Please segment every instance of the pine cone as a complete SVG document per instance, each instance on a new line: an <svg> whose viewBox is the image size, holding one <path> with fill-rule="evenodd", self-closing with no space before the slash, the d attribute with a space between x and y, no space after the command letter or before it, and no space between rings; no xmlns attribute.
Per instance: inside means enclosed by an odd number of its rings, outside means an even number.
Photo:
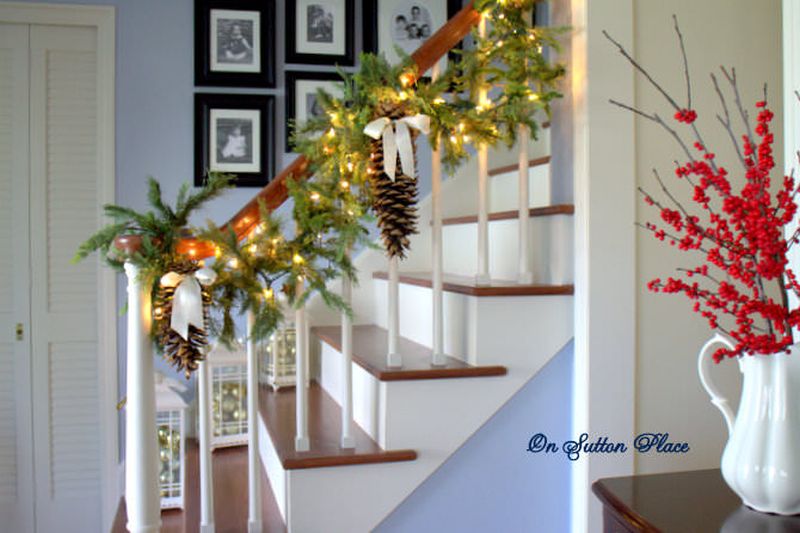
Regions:
<svg viewBox="0 0 800 533"><path fill-rule="evenodd" d="M395 181L392 181L384 171L383 140L379 139L372 142L371 166L372 170L371 178L373 206L384 245L389 256L403 259L410 244L409 236L417 233L417 177L405 174L406 170L397 161ZM389 102L385 102L378 105L376 109L377 117L387 117L394 120L403 117L407 114L403 105ZM412 143L416 141L417 131L411 130ZM417 164L415 148L414 155L416 169Z"/></svg>
<svg viewBox="0 0 800 533"><path fill-rule="evenodd" d="M187 379L198 367L198 363L204 360L206 349L209 343L207 332L193 325L189 326L188 340L183 339L178 333L171 329L170 323L172 314L172 299L176 288L159 286L154 309L160 309L160 313L156 316L155 335L157 344L162 351L163 357L179 370L183 370ZM185 261L178 264L172 265L168 270L183 274L194 273L199 267L195 262ZM205 325L209 323L209 310L211 302L211 293L204 287L202 293Z"/></svg>

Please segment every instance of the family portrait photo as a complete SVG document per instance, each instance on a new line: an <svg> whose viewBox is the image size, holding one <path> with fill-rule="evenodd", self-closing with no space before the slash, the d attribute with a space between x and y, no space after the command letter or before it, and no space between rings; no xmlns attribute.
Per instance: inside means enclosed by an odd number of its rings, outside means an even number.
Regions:
<svg viewBox="0 0 800 533"><path fill-rule="evenodd" d="M258 72L260 68L260 59L259 55L260 45L259 39L260 31L260 16L259 12L222 10L211 10L211 46L212 60L211 69L215 71L230 72Z"/></svg>
<svg viewBox="0 0 800 533"><path fill-rule="evenodd" d="M384 55L390 63L396 63L402 60L401 54L411 55L426 41L432 37L450 17L454 16L462 7L460 0L365 0L363 6L363 23L364 51ZM447 67L446 58L441 58L439 65L443 72ZM422 76L426 77L430 75L429 71Z"/></svg>
<svg viewBox="0 0 800 533"><path fill-rule="evenodd" d="M254 187L266 185L273 173L275 160L274 149L274 96L249 94L195 93L195 184L202 184L207 172L223 172L235 175L234 183L238 187Z"/></svg>
<svg viewBox="0 0 800 533"><path fill-rule="evenodd" d="M343 86L342 77L335 73L315 72L295 72L291 71L286 73L286 115L287 119L286 138L287 151L291 151L291 134L292 124L302 124L312 119L323 116L325 112L321 104L318 91L322 90L336 97L342 96Z"/></svg>
<svg viewBox="0 0 800 533"><path fill-rule="evenodd" d="M213 171L232 172L258 172L260 168L259 151L260 144L259 133L260 112L255 110L212 109L210 116L210 139L209 146L211 153L209 169Z"/></svg>
<svg viewBox="0 0 800 533"><path fill-rule="evenodd" d="M328 6L320 4L312 4L307 7L307 33L309 42L322 43L332 43L334 39L334 14L332 9Z"/></svg>
<svg viewBox="0 0 800 533"><path fill-rule="evenodd" d="M432 18L429 9L423 4L414 2L410 3L401 4L396 7L393 14L393 31L392 35L394 43L408 53L412 53L426 40L432 35Z"/></svg>
<svg viewBox="0 0 800 533"><path fill-rule="evenodd" d="M195 0L195 27L194 42L195 84L199 86L258 87L275 87L275 0Z"/></svg>
<svg viewBox="0 0 800 533"><path fill-rule="evenodd" d="M353 65L354 60L354 0L286 0L286 62L297 64Z"/></svg>

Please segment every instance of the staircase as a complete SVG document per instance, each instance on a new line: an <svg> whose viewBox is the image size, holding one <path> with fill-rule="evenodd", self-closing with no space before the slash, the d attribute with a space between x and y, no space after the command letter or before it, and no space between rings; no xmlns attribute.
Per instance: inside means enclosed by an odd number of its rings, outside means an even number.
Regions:
<svg viewBox="0 0 800 533"><path fill-rule="evenodd" d="M357 447L349 451L340 447L343 357L341 319L318 302L309 304L311 379L308 408L311 451L299 453L294 452L294 389L274 392L262 386L260 420L260 456L289 532L364 532L372 530L469 438L572 338L572 205L545 205L549 199L549 158L533 158L529 171L532 196L529 220L535 284L524 284L498 279L485 286L474 283L477 217L447 195L450 188L474 190L475 165L468 165L443 185L445 271L444 282L444 333L446 365L432 367L432 278L429 272L431 257L430 196L420 203L420 234L415 236L410 256L401 265L399 302L400 346L403 367L387 367L388 320L386 259L380 251L365 251L354 260L360 272L360 286L353 291L352 388ZM502 272L513 279L517 263L516 241L518 228L514 194L518 172L517 166L491 172L494 209L489 218L492 272ZM531 144L532 153L548 143L545 139Z"/></svg>
<svg viewBox="0 0 800 533"><path fill-rule="evenodd" d="M433 160L433 192L419 203L420 233L412 238L410 256L399 266L374 249L361 252L354 260L361 284L350 293L348 286L330 287L352 303L354 326L314 299L297 312L297 387L276 391L255 384L257 369L254 341L248 341L248 418L250 422L248 468L248 532L264 531L259 484L260 468L265 472L286 530L293 533L359 533L373 530L571 340L573 333L573 205L552 203L549 135L545 129L536 142L529 142L523 128L518 145L509 151L478 147L479 156L447 180L439 181L435 157L420 151L419 157ZM156 455L148 436L152 407L148 402L153 387L146 343L148 291L138 280L134 266L128 263L130 312L129 317L128 372L139 380L128 388L127 500L131 531L153 533L156 529L154 480L147 466ZM287 201L287 180L309 178L310 162L299 156L228 222L227 227L242 239L260 224L259 202L274 210ZM411 55L421 72L426 72L481 23L481 16L470 3ZM207 428L200 430L201 532L214 531L212 483L208 465ZM195 259L213 256L211 244L185 237L177 250ZM133 254L143 245L136 235L117 238L116 247Z"/></svg>

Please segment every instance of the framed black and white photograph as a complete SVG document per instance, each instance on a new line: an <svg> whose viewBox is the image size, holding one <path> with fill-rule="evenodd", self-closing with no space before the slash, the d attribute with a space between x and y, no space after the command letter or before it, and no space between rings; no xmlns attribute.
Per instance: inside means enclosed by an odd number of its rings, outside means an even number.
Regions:
<svg viewBox="0 0 800 533"><path fill-rule="evenodd" d="M274 0L255 1L251 0L195 0L195 85L263 87L273 87L275 78L275 20L275 7Z"/></svg>
<svg viewBox="0 0 800 533"><path fill-rule="evenodd" d="M363 17L364 25L364 52L383 54L391 64L397 63L401 60L395 46L410 55L462 8L462 0L365 0ZM441 65L442 73L446 68L446 59L443 57Z"/></svg>
<svg viewBox="0 0 800 533"><path fill-rule="evenodd" d="M274 172L274 96L263 95L195 93L195 186L201 186L208 172L223 172L236 175L235 184L241 187L262 187L268 183Z"/></svg>
<svg viewBox="0 0 800 533"><path fill-rule="evenodd" d="M336 64L344 66L354 65L354 0L287 0L286 5L286 62L302 64Z"/></svg>
<svg viewBox="0 0 800 533"><path fill-rule="evenodd" d="M343 82L341 76L335 73L286 72L286 117L287 121L286 136L286 145L288 152L293 149L291 142L292 125L296 123L302 124L312 118L321 116L324 112L318 100L318 91L321 89L334 96L341 97L343 88Z"/></svg>

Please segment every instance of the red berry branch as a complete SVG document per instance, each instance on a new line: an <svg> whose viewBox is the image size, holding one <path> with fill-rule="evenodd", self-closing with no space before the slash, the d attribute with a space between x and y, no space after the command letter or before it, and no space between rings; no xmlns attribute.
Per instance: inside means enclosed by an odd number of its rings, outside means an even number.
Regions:
<svg viewBox="0 0 800 533"><path fill-rule="evenodd" d="M651 280L647 285L652 292L683 295L692 301L693 310L706 320L710 328L726 333L734 342L733 350L722 348L713 353L715 361L744 354L771 354L786 350L793 343L792 328L800 326L800 308L789 309L787 290L800 297L800 281L789 266L787 255L792 246L800 242L800 227L787 239L787 227L792 223L798 208L796 200L798 189L793 176L784 176L779 186L770 180L775 164L773 156L774 137L770 127L774 116L768 107L765 86L763 99L755 104L755 127L751 128L750 115L742 103L735 69L720 68L733 96L732 108L738 115L744 133L737 136L727 100L714 73L710 76L723 110L716 118L727 132L740 162L743 181L742 187L734 186L725 167L717 162L697 126L698 112L691 106L691 83L683 37L676 18L672 16L683 62L687 93L686 106L681 106L616 40L604 32L621 54L664 98L673 110L674 126L655 112L650 112L613 100L609 102L659 125L678 143L686 157L685 162L676 162L675 179L690 189L692 201L691 212L670 190L657 171L652 171L660 188L659 197L639 188L645 203L658 211L659 221L637 224L658 239L689 255L698 264L687 268L678 268L676 275Z"/></svg>

